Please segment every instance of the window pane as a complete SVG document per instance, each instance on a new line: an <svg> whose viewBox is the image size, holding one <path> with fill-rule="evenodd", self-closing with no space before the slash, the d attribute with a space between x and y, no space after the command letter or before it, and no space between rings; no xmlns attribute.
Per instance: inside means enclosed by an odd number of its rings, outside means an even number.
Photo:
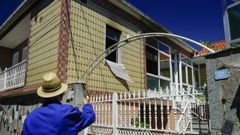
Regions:
<svg viewBox="0 0 240 135"><path fill-rule="evenodd" d="M105 58L108 60L109 60L113 62L117 62L117 50L114 51ZM106 40L106 49L110 47L117 42L116 41L112 40L108 38Z"/></svg>
<svg viewBox="0 0 240 135"><path fill-rule="evenodd" d="M200 86L199 81L199 77L198 70L194 70L194 75L195 87L199 87Z"/></svg>
<svg viewBox="0 0 240 135"><path fill-rule="evenodd" d="M157 49L158 48L158 44L156 39L152 38L146 38L146 42L148 46L149 45Z"/></svg>
<svg viewBox="0 0 240 135"><path fill-rule="evenodd" d="M118 30L109 26L106 26L106 38L105 49L107 49L116 43L120 40L121 33L122 32ZM115 52L114 50L111 54L106 57L106 59L111 61L113 62L117 62L117 49Z"/></svg>
<svg viewBox="0 0 240 135"><path fill-rule="evenodd" d="M28 47L27 46L23 48L22 53L22 61L27 59L28 51Z"/></svg>
<svg viewBox="0 0 240 135"><path fill-rule="evenodd" d="M175 65L173 61L172 64L172 81L175 82Z"/></svg>
<svg viewBox="0 0 240 135"><path fill-rule="evenodd" d="M170 68L169 57L161 53L160 54L160 75L166 77L170 78Z"/></svg>
<svg viewBox="0 0 240 135"><path fill-rule="evenodd" d="M231 40L237 39L240 38L240 26L239 28L240 20L240 4L237 5L228 9L228 13L229 23L230 30Z"/></svg>
<svg viewBox="0 0 240 135"><path fill-rule="evenodd" d="M171 54L171 59L174 60L175 60L175 55L176 55L173 51Z"/></svg>
<svg viewBox="0 0 240 135"><path fill-rule="evenodd" d="M193 84L192 81L192 68L188 67L188 84L192 85Z"/></svg>
<svg viewBox="0 0 240 135"><path fill-rule="evenodd" d="M191 60L188 58L184 56L181 56L181 61L189 65L191 65Z"/></svg>
<svg viewBox="0 0 240 135"><path fill-rule="evenodd" d="M147 72L155 75L158 75L158 51L148 46L146 47L147 67Z"/></svg>
<svg viewBox="0 0 240 135"><path fill-rule="evenodd" d="M185 83L186 83L186 69L185 71L186 66L184 65L182 65L182 82Z"/></svg>
<svg viewBox="0 0 240 135"><path fill-rule="evenodd" d="M197 69L198 69L198 64L194 63L193 62L193 67Z"/></svg>
<svg viewBox="0 0 240 135"><path fill-rule="evenodd" d="M12 64L12 66L17 64L19 61L19 52L15 52L13 55Z"/></svg>
<svg viewBox="0 0 240 135"><path fill-rule="evenodd" d="M147 88L152 90L156 89L159 90L159 85L158 78L153 77L149 76L147 76Z"/></svg>
<svg viewBox="0 0 240 135"><path fill-rule="evenodd" d="M107 25L106 32L106 37L116 41L119 41L121 35L121 31L118 30L112 27L108 26Z"/></svg>
<svg viewBox="0 0 240 135"><path fill-rule="evenodd" d="M167 92L167 89L170 90L170 82L166 80L160 79L160 86L164 92Z"/></svg>
<svg viewBox="0 0 240 135"><path fill-rule="evenodd" d="M162 43L160 41L158 45L159 49L160 50L168 54L169 54L169 47L168 47Z"/></svg>

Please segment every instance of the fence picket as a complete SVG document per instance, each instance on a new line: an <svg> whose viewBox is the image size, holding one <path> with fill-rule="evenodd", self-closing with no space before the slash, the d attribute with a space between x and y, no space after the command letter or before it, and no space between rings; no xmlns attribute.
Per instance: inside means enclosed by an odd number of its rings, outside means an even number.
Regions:
<svg viewBox="0 0 240 135"><path fill-rule="evenodd" d="M127 127L127 103L126 105L127 101L126 103L127 96L125 95L127 95L125 91L124 96L124 113L123 111L124 117L124 127Z"/></svg>
<svg viewBox="0 0 240 135"><path fill-rule="evenodd" d="M101 111L102 117L101 115L102 119L101 121L103 126L104 124L105 126L104 119L104 115L105 111L104 106L104 101L103 103L104 99L104 95L102 93L101 95Z"/></svg>
<svg viewBox="0 0 240 135"><path fill-rule="evenodd" d="M141 121L141 105L140 100L141 94L139 90L138 93L138 109L139 107L138 116L139 116L138 121L138 127L141 128L141 123L140 125Z"/></svg>
<svg viewBox="0 0 240 135"><path fill-rule="evenodd" d="M122 110L123 110L122 106L122 102L118 103L120 104L120 115L119 113L120 119L120 127L122 127L123 122L122 121L122 117L123 119L122 114ZM120 102L122 99L122 93L120 93Z"/></svg>
<svg viewBox="0 0 240 135"><path fill-rule="evenodd" d="M127 100L129 101L128 104L128 127L131 127L131 121L132 117L130 116L132 116L131 105L131 100ZM131 94L132 93L128 92L128 99L131 99Z"/></svg>
<svg viewBox="0 0 240 135"><path fill-rule="evenodd" d="M110 120L111 120L111 114L112 116L111 111L111 104L113 104L111 94L109 92L108 97L108 101L109 99L108 106L109 110L107 111L109 112L108 119L109 126L113 125L112 124Z"/></svg>
<svg viewBox="0 0 240 135"><path fill-rule="evenodd" d="M133 126L135 129L136 125L136 108L135 99L133 102ZM133 96L134 100L136 97L136 93L134 91Z"/></svg>
<svg viewBox="0 0 240 135"><path fill-rule="evenodd" d="M163 93L161 87L159 90L155 89L152 91L148 90L133 92L133 95L129 92L120 93L120 94L115 93L99 94L91 97L93 102L97 118L96 119L96 123L91 127L96 127L100 129L103 129L104 133L102 134L115 134L113 135L122 134L126 135L129 134L139 134L143 135L164 134L163 132L177 132L179 131L183 133L190 127L188 132L193 132L192 130L191 105L195 102L189 102L192 100L185 98L189 95L172 95L168 89ZM181 114L184 110L185 114ZM155 133L151 132L154 131Z"/></svg>

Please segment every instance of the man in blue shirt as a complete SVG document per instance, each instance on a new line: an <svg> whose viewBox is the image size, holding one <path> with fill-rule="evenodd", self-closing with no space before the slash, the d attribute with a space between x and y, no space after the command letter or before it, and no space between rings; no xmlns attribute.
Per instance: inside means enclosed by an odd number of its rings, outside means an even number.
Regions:
<svg viewBox="0 0 240 135"><path fill-rule="evenodd" d="M22 131L22 135L77 135L79 131L83 130L85 128L95 122L95 115L93 107L90 103L89 97L84 98L84 104L81 112L79 108L68 105L61 104L61 100L65 91L67 90L67 84L61 83L59 78L57 77L55 73L49 73L45 75L44 74L42 86L37 89L37 94L44 99L44 103L41 107L36 109L29 114L25 120Z"/></svg>

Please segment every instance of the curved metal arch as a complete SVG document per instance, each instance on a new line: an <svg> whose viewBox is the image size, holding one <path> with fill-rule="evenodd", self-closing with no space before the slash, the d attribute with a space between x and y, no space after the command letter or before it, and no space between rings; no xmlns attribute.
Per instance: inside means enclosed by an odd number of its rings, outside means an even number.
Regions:
<svg viewBox="0 0 240 135"><path fill-rule="evenodd" d="M113 45L97 56L95 60L90 64L86 70L82 75L80 78L80 82L85 83L85 82L87 78L99 63L106 57L111 53L121 47L126 45L131 42L135 41L139 39L150 37L173 37L185 40L196 44L206 49L212 53L216 52L215 51L198 42L188 38L181 36L169 33L141 33L143 34L138 34L134 36L121 40Z"/></svg>

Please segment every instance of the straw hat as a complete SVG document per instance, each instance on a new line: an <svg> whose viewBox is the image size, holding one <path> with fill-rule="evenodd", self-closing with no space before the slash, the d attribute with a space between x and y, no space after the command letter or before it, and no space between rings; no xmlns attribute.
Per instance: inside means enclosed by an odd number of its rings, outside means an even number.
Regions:
<svg viewBox="0 0 240 135"><path fill-rule="evenodd" d="M57 96L61 94L67 90L68 86L69 85L60 82L60 80L55 73L51 72L46 74L43 77L43 79L42 86L37 89L37 93L40 97L45 98L49 98Z"/></svg>

